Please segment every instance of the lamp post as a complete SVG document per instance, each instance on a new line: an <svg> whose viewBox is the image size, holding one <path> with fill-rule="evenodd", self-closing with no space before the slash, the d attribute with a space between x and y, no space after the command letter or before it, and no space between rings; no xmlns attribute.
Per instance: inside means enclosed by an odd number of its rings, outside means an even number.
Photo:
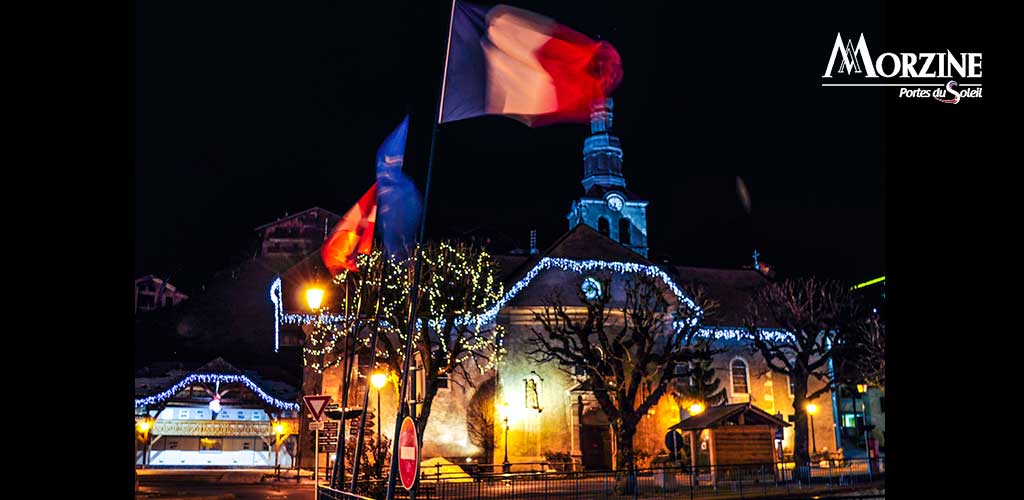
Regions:
<svg viewBox="0 0 1024 500"><path fill-rule="evenodd" d="M137 422L136 427L137 431L141 434L144 445L144 450L142 460L141 468L145 468L148 462L149 448L149 430L151 429L152 425L148 416L146 416ZM137 450L137 443L136 448Z"/></svg>
<svg viewBox="0 0 1024 500"><path fill-rule="evenodd" d="M814 435L814 424L813 417L817 412L818 408L816 404L812 403L808 403L805 408L810 418L811 435L812 447L813 453L816 454L816 443Z"/></svg>
<svg viewBox="0 0 1024 500"><path fill-rule="evenodd" d="M857 392L861 395L862 405L862 418L863 422L865 446L866 458L871 459L870 448L868 439L867 414L866 408L867 390L867 384L856 384ZM869 478L870 476L870 460L869 462Z"/></svg>
<svg viewBox="0 0 1024 500"><path fill-rule="evenodd" d="M504 448L503 473L510 473L510 463L508 457L508 432L509 428L508 415L510 409L509 405L506 401L503 406L504 406L504 417L503 419L505 427Z"/></svg>
<svg viewBox="0 0 1024 500"><path fill-rule="evenodd" d="M276 422L274 426L275 438L275 476L278 481L280 478L279 453L281 441L281 436L283 432L283 426L280 422Z"/></svg>
<svg viewBox="0 0 1024 500"><path fill-rule="evenodd" d="M387 381L387 374L379 372L371 375L371 383L377 390L377 432L378 436L376 450L375 462L378 472L381 470L380 456L381 436L381 399L380 392Z"/></svg>

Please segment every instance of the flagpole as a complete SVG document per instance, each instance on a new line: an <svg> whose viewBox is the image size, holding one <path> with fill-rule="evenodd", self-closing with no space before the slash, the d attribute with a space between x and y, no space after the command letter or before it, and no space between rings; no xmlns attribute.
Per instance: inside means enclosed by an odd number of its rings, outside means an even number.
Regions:
<svg viewBox="0 0 1024 500"><path fill-rule="evenodd" d="M449 27L446 45L446 53L441 86L437 103L437 116L433 124L422 210L416 244L415 265L413 284L410 295L409 328L406 341L401 384L393 437L392 454L390 464L386 494L386 500L393 500L398 467L399 445L399 436L406 411L405 399L408 389L410 366L413 348L413 341L416 331L416 315L418 292L421 271L422 251L432 174L438 130L442 115L444 94L450 50L455 4L456 0L452 0L449 21ZM415 500L416 487L415 484L409 495L409 500Z"/></svg>
<svg viewBox="0 0 1024 500"><path fill-rule="evenodd" d="M378 330L378 326L380 319L380 305L384 287L383 282L384 269L387 264L386 252L381 252L381 266L378 276L378 290L375 308L373 327L370 343L371 352L370 357L370 376L375 368L376 360ZM355 452L353 470L350 491L355 494L357 484L361 457L364 440L366 417L368 403L370 380L368 376L367 381L367 386L362 405L363 411L361 415ZM375 456L375 460L379 460L379 452ZM377 443L378 451L381 443Z"/></svg>

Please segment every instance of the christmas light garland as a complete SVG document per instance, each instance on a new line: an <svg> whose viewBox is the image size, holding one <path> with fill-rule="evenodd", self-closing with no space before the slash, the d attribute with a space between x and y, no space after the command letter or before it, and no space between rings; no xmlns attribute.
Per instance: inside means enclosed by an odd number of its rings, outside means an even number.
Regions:
<svg viewBox="0 0 1024 500"><path fill-rule="evenodd" d="M135 400L136 408L163 402L194 383L233 383L240 382L244 384L262 399L269 404L280 409L296 411L300 410L300 404L282 401L265 392L248 377L244 375L207 373L195 373L183 378L173 386L155 395Z"/></svg>
<svg viewBox="0 0 1024 500"><path fill-rule="evenodd" d="M466 313L455 318L456 327L473 325L479 329L484 325L495 320L501 308L511 301L541 272L547 269L555 268L580 274L597 270L610 270L614 272L643 274L661 279L669 288L681 303L685 303L697 313L689 321L691 326L697 324L703 312L695 302L684 294L667 273L657 266L635 263L544 257L521 279L510 288L505 294L483 313L476 316ZM338 314L321 313L317 314L281 314L276 316L281 324L331 323L356 321L357 317ZM750 338L750 334L745 328L729 326L708 326L700 329L696 335L704 337L711 336L726 340L741 340ZM790 341L795 337L783 329L761 328L757 330L769 340L776 341ZM437 287L429 287L427 296L432 304L439 299L436 292ZM427 264L441 266L448 264L442 256ZM440 323L435 319L430 319L426 322L429 328L436 330ZM485 287L493 290L493 275L488 275ZM472 276L474 286L481 286L478 282L479 272ZM416 324L417 333L423 329L422 320L417 319ZM275 285L280 295L280 284L278 278L272 287L272 298ZM673 323L677 329L685 326L681 319ZM381 326L390 329L391 325L382 320ZM479 267L486 256L482 254L480 260L475 264ZM462 278L462 272L456 272L456 278ZM441 348L447 349L442 341ZM275 332L279 325L275 324ZM494 295L486 298L493 299Z"/></svg>
<svg viewBox="0 0 1024 500"><path fill-rule="evenodd" d="M563 258L544 257L495 304L478 319L485 323L493 320L497 317L499 310L516 297L541 271L551 268L555 268L580 274L596 270L610 270L614 272L642 274L661 279L670 289L680 302L685 303L697 313L690 320L691 325L696 325L703 313L700 307L684 294L669 276L662 269L657 266L623 262L613 262L597 260L578 260ZM674 325L678 328L683 326L678 320Z"/></svg>
<svg viewBox="0 0 1024 500"><path fill-rule="evenodd" d="M749 331L745 328L740 327L720 326L710 326L701 328L697 333L698 336L716 338L726 340L746 340L751 338ZM765 328L759 328L758 332L769 341L777 342L788 341L793 341L795 337L791 333L781 329Z"/></svg>
<svg viewBox="0 0 1024 500"><path fill-rule="evenodd" d="M279 352L279 337L280 339L279 327L282 321L283 304L282 303L282 284L280 276L275 278L270 290L270 301L274 304L275 324L274 353Z"/></svg>

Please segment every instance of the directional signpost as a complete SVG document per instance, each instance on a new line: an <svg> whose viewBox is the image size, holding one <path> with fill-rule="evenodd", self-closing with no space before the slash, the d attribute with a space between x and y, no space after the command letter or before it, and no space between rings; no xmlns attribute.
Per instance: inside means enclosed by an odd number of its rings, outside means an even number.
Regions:
<svg viewBox="0 0 1024 500"><path fill-rule="evenodd" d="M420 460L420 452L415 424L411 417L406 416L402 423L401 430L399 437L399 455L398 464L402 486L407 490L412 490L419 474Z"/></svg>
<svg viewBox="0 0 1024 500"><path fill-rule="evenodd" d="M319 466L319 434L320 430L325 428L324 422L320 421L331 398L329 395L304 395L303 398L305 404L310 413L313 420L310 424L310 430L314 430L314 449L317 450L314 455L315 459L314 470L314 480L315 484L314 495L315 500L318 494L318 481L317 474Z"/></svg>

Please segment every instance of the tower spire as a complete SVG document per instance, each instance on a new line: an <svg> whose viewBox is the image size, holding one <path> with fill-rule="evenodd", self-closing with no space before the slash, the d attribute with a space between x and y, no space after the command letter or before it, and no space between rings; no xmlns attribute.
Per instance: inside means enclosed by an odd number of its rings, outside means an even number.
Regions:
<svg viewBox="0 0 1024 500"><path fill-rule="evenodd" d="M598 185L609 187L625 188L625 182L622 172L622 166L623 154L619 138L611 134L613 123L613 99L609 97L594 102L591 108L591 136L585 140L583 152L584 160L584 177L582 181L585 193L589 191L593 186Z"/></svg>
<svg viewBox="0 0 1024 500"><path fill-rule="evenodd" d="M612 98L604 98L594 102L590 110L591 135L585 139L583 149L584 175L582 182L584 193L582 197L573 201L567 218L570 230L579 224L586 224L600 233L645 256L648 252L647 243L646 209L648 202L628 190L622 172L623 153L618 137L612 134L614 104Z"/></svg>

